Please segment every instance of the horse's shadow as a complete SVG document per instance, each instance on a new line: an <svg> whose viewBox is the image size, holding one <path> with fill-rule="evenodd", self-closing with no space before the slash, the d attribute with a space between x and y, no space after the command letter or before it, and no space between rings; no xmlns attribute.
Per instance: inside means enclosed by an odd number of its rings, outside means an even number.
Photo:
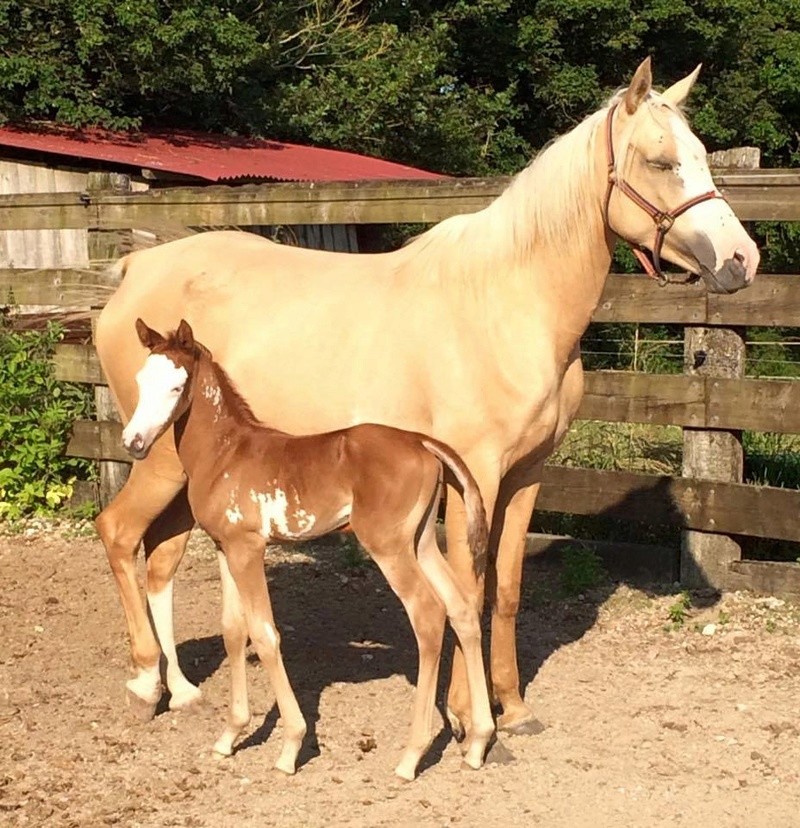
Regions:
<svg viewBox="0 0 800 828"><path fill-rule="evenodd" d="M322 692L335 682L352 684L403 675L414 685L417 673L417 647L406 614L375 565L353 555L352 540L324 540L315 544L305 544L303 550L313 559L313 563L275 563L267 569L275 618L282 635L282 652L286 667L309 728L300 764L319 754L317 728ZM523 693L548 658L562 646L578 640L594 625L603 602L623 583L636 586L652 596L675 593L679 550L661 550L656 580L642 555L632 554L631 545L608 544L599 550L610 577L578 597L564 598L562 553L565 543L553 543L545 553L525 558L516 645ZM187 641L178 646L179 659L189 680L201 684L218 670L226 656L221 635ZM238 745L238 751L266 742L279 716L274 706L260 726ZM442 661L437 701L442 714L452 660L453 636L448 630ZM428 754L422 768L438 761L452 734L444 727ZM488 662L490 612L484 614L484 654ZM712 590L704 590L695 601L710 604L719 597ZM410 701L408 711L397 711L403 722L410 717Z"/></svg>

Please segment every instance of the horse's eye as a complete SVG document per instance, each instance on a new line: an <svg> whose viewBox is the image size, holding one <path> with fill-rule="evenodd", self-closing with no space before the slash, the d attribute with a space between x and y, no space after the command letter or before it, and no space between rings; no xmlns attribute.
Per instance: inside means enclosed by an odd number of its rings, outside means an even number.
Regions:
<svg viewBox="0 0 800 828"><path fill-rule="evenodd" d="M671 162L657 159L647 161L648 165L652 167L661 171L669 171L673 170L674 166Z"/></svg>
<svg viewBox="0 0 800 828"><path fill-rule="evenodd" d="M172 393L174 394L178 394L182 392L183 388L183 386L177 386L172 389Z"/></svg>

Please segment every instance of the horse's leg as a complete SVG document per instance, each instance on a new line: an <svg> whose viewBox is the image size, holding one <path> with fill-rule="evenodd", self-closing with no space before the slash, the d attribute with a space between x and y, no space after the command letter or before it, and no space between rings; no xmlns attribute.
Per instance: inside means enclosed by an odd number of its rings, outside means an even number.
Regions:
<svg viewBox="0 0 800 828"><path fill-rule="evenodd" d="M420 566L439 597L444 602L449 620L459 640L464 657L471 703L471 727L465 746L464 756L466 764L476 769L481 767L486 749L494 732L494 725L487 690L481 646L480 610L473 597L465 594L451 568L439 550L435 529L436 513L432 509L418 545L418 558Z"/></svg>
<svg viewBox="0 0 800 828"><path fill-rule="evenodd" d="M218 556L222 588L222 622L223 636L231 674L231 697L230 712L227 727L214 746L214 751L225 756L232 755L234 741L250 721L250 714L247 687L246 668L247 623L238 589L231 574L224 554L218 550Z"/></svg>
<svg viewBox="0 0 800 828"><path fill-rule="evenodd" d="M487 587L492 608L491 627L491 678L494 697L502 707L503 712L498 721L498 728L513 733L539 733L542 727L520 695L516 642L516 617L518 613L526 536L539 486L538 482L516 491L508 500L503 511L502 494L493 520L492 543L499 543L495 567Z"/></svg>
<svg viewBox="0 0 800 828"><path fill-rule="evenodd" d="M140 596L135 563L136 552L145 532L162 511L166 508L184 485L182 475L171 478L159 473L152 453L147 459L135 464L127 481L118 495L96 518L96 528L106 550L111 569L116 581L129 630L132 664L137 676L126 683L128 701L137 717L145 720L153 717L161 692L159 663L161 652Z"/></svg>
<svg viewBox="0 0 800 828"><path fill-rule="evenodd" d="M186 709L199 702L202 696L201 691L187 679L181 670L176 652L173 621L173 580L175 572L183 556L194 522L185 487L148 529L144 536L144 546L147 563L146 591L151 617L161 649L166 661L166 680L170 695L169 707L173 710Z"/></svg>
<svg viewBox="0 0 800 828"><path fill-rule="evenodd" d="M275 695L283 724L284 736L282 751L274 767L288 774L295 773L297 759L306 730L306 724L288 678L282 659L278 632L274 624L272 610L263 563L264 539L259 536L241 538L223 545L230 571L240 595L250 638L262 664L268 673Z"/></svg>
<svg viewBox="0 0 800 828"><path fill-rule="evenodd" d="M445 524L447 560L467 595L473 597L478 611L482 613L484 601L484 577L475 575L472 557L467 540L467 522L464 504L458 492L448 486ZM461 647L458 643L455 649L446 708L447 718L454 733L458 739L471 730L472 724L470 713L471 703L466 667ZM500 481L489 475L478 476L473 463L467 462L478 483L482 494L487 515L491 517ZM491 549L488 562L491 567Z"/></svg>
<svg viewBox="0 0 800 828"><path fill-rule="evenodd" d="M385 505L365 508L363 514L356 506L351 517L351 525L356 536L378 565L390 586L402 603L408 616L418 645L419 665L409 742L394 773L409 781L414 779L419 762L432 743L436 691L446 615L444 606L427 580L416 558L414 546L414 535L424 514L425 504L421 504L418 514L399 527L396 521L384 519L386 512Z"/></svg>

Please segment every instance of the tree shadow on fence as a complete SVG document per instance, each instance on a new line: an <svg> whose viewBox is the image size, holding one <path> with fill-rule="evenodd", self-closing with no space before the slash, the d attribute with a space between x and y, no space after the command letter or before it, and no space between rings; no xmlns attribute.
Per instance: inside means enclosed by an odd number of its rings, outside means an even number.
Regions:
<svg viewBox="0 0 800 828"><path fill-rule="evenodd" d="M417 647L404 610L374 564L353 557L352 540L333 537L302 546L313 561L309 563L281 562L267 568L276 623L282 633L282 651L288 672L309 727L301 762L307 761L319 752L317 730L322 693L334 683L355 684L403 675L413 686L417 672ZM595 624L600 607L622 583L634 586L652 597L674 593L678 550L673 550L673 566L668 565L670 550L655 550L661 575L657 580L648 579L647 546L636 552L631 544L622 544L619 556L612 542L589 547L597 551L610 576L580 596L565 597L563 589L563 552L571 542L558 539L541 554L529 555L525 560L517 635L520 676L523 693L550 656L562 646L578 640ZM221 635L183 642L177 650L190 680L201 684L218 670L225 657ZM662 497L670 503L668 483L661 479L644 490L633 492L609 511L608 515L635 514L642 500ZM452 634L448 632L442 663L437 702L442 715L452 659ZM260 725L238 747L239 751L265 742L278 719L274 708ZM445 726L434 745L424 766L437 762L452 735ZM397 709L398 725L404 733L411 714L411 692L406 709ZM717 600L717 594L708 588L697 593L695 600L707 606ZM489 610L484 617L484 649L488 664ZM357 729L370 729L370 721L354 721ZM353 710L354 720L360 715L358 709Z"/></svg>

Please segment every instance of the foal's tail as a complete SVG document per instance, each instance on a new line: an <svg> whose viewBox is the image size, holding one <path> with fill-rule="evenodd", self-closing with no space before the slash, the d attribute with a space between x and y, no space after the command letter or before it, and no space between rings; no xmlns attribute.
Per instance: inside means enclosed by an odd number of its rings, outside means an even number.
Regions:
<svg viewBox="0 0 800 828"><path fill-rule="evenodd" d="M428 437L422 437L421 443L447 467L454 477L465 504L467 519L467 539L473 561L473 568L476 575L481 576L486 570L488 539L488 526L486 513L482 497L476 481L469 469L458 454L446 444Z"/></svg>

